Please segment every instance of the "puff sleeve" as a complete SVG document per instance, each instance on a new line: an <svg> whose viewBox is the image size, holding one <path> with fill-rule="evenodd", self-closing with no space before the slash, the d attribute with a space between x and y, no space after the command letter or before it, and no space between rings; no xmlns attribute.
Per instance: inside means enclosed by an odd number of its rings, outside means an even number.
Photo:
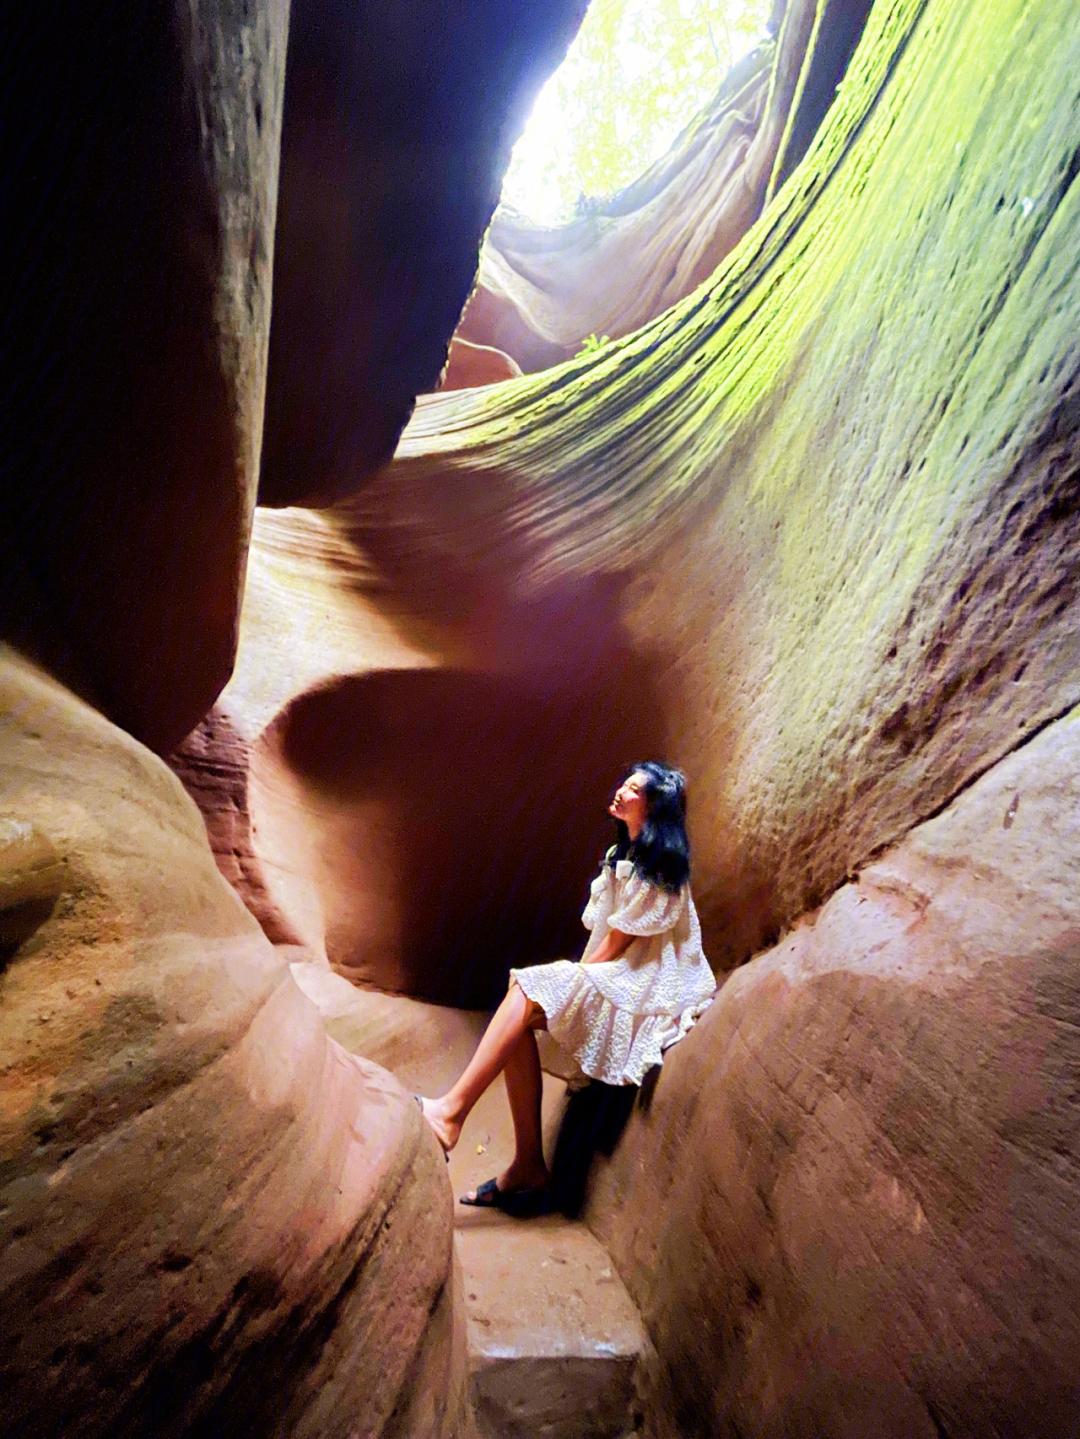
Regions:
<svg viewBox="0 0 1080 1439"><path fill-rule="evenodd" d="M589 898L582 914L582 925L590 931L600 922L611 905L612 873L606 862L591 885Z"/></svg>
<svg viewBox="0 0 1080 1439"><path fill-rule="evenodd" d="M674 895L643 879L636 872L627 880L621 904L607 918L608 927L629 935L647 936L665 933L674 928L685 910L687 890L685 885Z"/></svg>

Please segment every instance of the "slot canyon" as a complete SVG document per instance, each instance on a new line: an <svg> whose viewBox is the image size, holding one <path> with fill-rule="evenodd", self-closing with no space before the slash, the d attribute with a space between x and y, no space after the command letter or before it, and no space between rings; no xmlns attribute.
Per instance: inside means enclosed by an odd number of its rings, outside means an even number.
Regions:
<svg viewBox="0 0 1080 1439"><path fill-rule="evenodd" d="M644 175L564 224L539 226L499 200L514 141L582 23L589 0L160 0L11 10L4 14L5 374L0 539L0 1432L15 1439L1066 1439L1080 1433L1080 18L1074 0L775 0L766 33ZM573 955L618 776L655 755L688 774L694 893L718 993L593 1161L579 1218L463 1214L453 1196L488 1174L510 1128L500 1080L447 1164L412 1095L445 1090L469 1056L514 967ZM554 1142L563 1088L545 1079L545 1135Z"/></svg>

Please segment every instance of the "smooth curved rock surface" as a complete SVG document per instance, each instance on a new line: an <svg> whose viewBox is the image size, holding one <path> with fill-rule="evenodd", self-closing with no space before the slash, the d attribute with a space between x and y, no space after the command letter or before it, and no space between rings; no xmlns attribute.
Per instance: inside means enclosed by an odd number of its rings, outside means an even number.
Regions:
<svg viewBox="0 0 1080 1439"><path fill-rule="evenodd" d="M434 388L447 360L447 346L475 278L478 247L496 204L511 149L538 89L562 57L585 12L586 0L471 0L435 6L425 0L378 0L358 6L339 0L292 0L282 146L279 215L274 264L274 298L260 500L263 504L326 503L350 491L390 457L417 394Z"/></svg>
<svg viewBox="0 0 1080 1439"><path fill-rule="evenodd" d="M473 343L455 335L450 342L447 366L437 387L441 391L477 387L519 377L522 373L521 367L508 355L495 347Z"/></svg>
<svg viewBox="0 0 1080 1439"><path fill-rule="evenodd" d="M621 647L603 587L573 584L537 603L477 586L450 566L430 565L420 573L386 553L378 563L329 513L258 511L236 672L216 710L227 719L228 744L216 737L221 719L207 720L173 761L207 816L221 867L271 934L328 956L336 971L365 985L467 1007L490 1007L503 995L509 966L572 953L583 942L580 913L610 826L604 810L618 773L657 743L652 718L660 708L645 661Z"/></svg>
<svg viewBox="0 0 1080 1439"><path fill-rule="evenodd" d="M519 765L520 742L551 754L559 736L582 748L574 767L587 775L557 834L581 834L586 874L603 834L583 831L621 764L663 750L691 774L697 896L708 953L721 970L753 953L1025 736L1080 698L1077 484L1080 188L1073 181L1080 122L1067 79L1080 64L1080 40L1064 0L1043 0L1034 50L1011 11L979 0L877 5L815 144L770 209L698 296L632 337L542 376L422 400L393 462L351 500L316 513L260 516L252 554L283 578L254 599L240 708L259 713L252 738L275 726L266 793L283 797L264 837L284 875L292 854L303 873L285 912L307 909L303 943L324 942L339 894L373 887L389 900L388 930L346 917L334 963L365 981L453 1002L484 1005L498 994L509 946L457 990L448 946L432 948L409 847L429 845L423 826L380 819L362 770L368 697L385 773L401 774L403 795L423 732L427 759L468 785L469 704L481 705L484 766ZM347 632L392 634L422 659L391 661L395 673L374 679L378 662L343 650ZM505 891L508 848L490 830L476 862ZM580 879L559 881L560 937L575 935ZM413 706L403 663L455 671L426 681L432 702ZM554 779L536 764L535 809ZM374 879L354 872L355 857L371 854ZM341 754L342 797L326 774Z"/></svg>
<svg viewBox="0 0 1080 1439"><path fill-rule="evenodd" d="M26 900L26 874L49 904L33 933L6 949L0 983L0 1142L4 1236L0 1259L0 1426L9 1434L111 1436L288 1435L457 1436L469 1433L463 1318L451 1278L452 1202L440 1153L409 1095L384 1072L328 1040L316 1010L291 981L285 956L273 948L216 871L197 811L163 763L29 663L4 650L0 672L0 906Z"/></svg>
<svg viewBox="0 0 1080 1439"><path fill-rule="evenodd" d="M118 723L158 751L168 751L207 711L231 672L261 449L288 10L286 0L168 2L156 7L5 8L0 28L5 108L0 148L8 256L0 273L5 359L2 434L5 473L0 492L0 636L31 652Z"/></svg>
<svg viewBox="0 0 1080 1439"><path fill-rule="evenodd" d="M1080 1183L1080 715L1076 710L1003 760L936 818L919 827L769 950L730 977L703 1022L667 1058L647 1116L636 1110L622 1147L595 1180L588 1215L638 1302L663 1362L651 1375L650 1419L656 1435L855 1436L1066 1436L1080 1424L1080 1257L1074 1240Z"/></svg>
<svg viewBox="0 0 1080 1439"><path fill-rule="evenodd" d="M647 717L667 754L689 772L697 896L710 958L722 970L746 958L1033 731L1080 699L1080 490L1080 254L1079 115L1071 78L1080 62L1080 32L1065 0L1042 0L1034 40L1015 6L978 0L883 0L874 9L839 96L804 161L709 285L646 329L591 356L506 386L423 399L388 470L324 522L420 587L437 570L536 607L575 588L605 596L607 627L591 634L593 672L611 674L619 651L641 662L656 702L632 708L630 728Z"/></svg>

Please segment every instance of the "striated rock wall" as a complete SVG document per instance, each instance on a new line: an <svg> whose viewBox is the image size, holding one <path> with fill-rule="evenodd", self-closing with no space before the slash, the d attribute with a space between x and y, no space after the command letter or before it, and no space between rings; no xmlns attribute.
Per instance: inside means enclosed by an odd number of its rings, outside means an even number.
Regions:
<svg viewBox="0 0 1080 1439"><path fill-rule="evenodd" d="M760 219L702 288L638 332L548 374L425 400L391 463L374 477L420 384L434 382L504 149L523 56L541 33L552 56L578 8L526 7L538 29L477 26L478 3L437 16L453 65L400 7L297 11L295 105L286 130L265 477L270 502L348 495L328 510L259 515L236 677L184 755L216 828L215 847L269 927L365 983L476 1005L497 993L508 963L566 946L601 836L604 790L623 763L662 750L691 773L695 884L712 958L725 971L761 948L670 1062L590 1203L657 1345L648 1412L656 1434L1072 1433L1079 1366L1070 1231L1076 1208L1076 705L1080 697L1080 247L1080 34L1071 0L879 0L820 131ZM228 675L259 445L284 16L266 5L53 27L35 14L3 53L33 77L33 162L7 147L23 263L4 276L23 385L5 412L14 464L0 519L4 632L68 685L5 650L0 715L0 1085L5 1229L0 1276L0 1413L12 1433L465 1434L443 1165L404 1091L330 1042L275 951L218 876L196 812L140 739L166 751L205 714ZM475 153L456 123L425 169L445 66L498 97L473 99ZM781 155L796 157L839 63L820 27ZM29 185L39 161L58 181L42 200ZM413 233L432 188L450 205ZM390 81L418 95L416 125Z"/></svg>
<svg viewBox="0 0 1080 1439"><path fill-rule="evenodd" d="M711 958L723 970L745 958L1034 730L1078 700L1077 477L1080 377L1076 159L1080 119L1068 82L1080 39L1069 7L1044 0L1035 47L1005 8L960 0L876 5L837 102L802 166L710 284L651 326L600 353L508 387L425 399L387 472L326 520L416 577L440 566L532 603L586 586L607 597L609 624L593 645L596 670L610 676L616 647L647 660L661 746L692 775L691 818L699 899Z"/></svg>
<svg viewBox="0 0 1080 1439"><path fill-rule="evenodd" d="M0 900L7 923L0 986L0 1139L4 1236L0 1291L0 1421L5 1433L45 1435L305 1435L467 1435L463 1330L451 1277L451 1201L441 1156L409 1096L385 1072L328 1041L317 1012L291 981L287 965L216 871L197 811L163 763L40 672L5 651L0 671Z"/></svg>
<svg viewBox="0 0 1080 1439"><path fill-rule="evenodd" d="M649 1419L658 1435L1072 1434L1079 1366L1069 1231L1077 1205L1075 1090L1075 720L1063 720L1080 699L1079 108L1080 27L1064 0L1027 5L973 0L886 0L875 7L823 129L761 220L703 290L636 335L540 377L422 402L390 468L323 522L394 575L399 593L430 593L439 572L533 612L566 593L605 595L607 623L596 632L591 664L614 685L619 653L646 660L654 704L629 708L628 744L651 737L690 773L696 887L712 958L725 970L765 947L766 955L733 975L709 1018L669 1059L649 1115L639 1117L593 1196L590 1221L609 1244L658 1348Z"/></svg>
<svg viewBox="0 0 1080 1439"><path fill-rule="evenodd" d="M268 938L276 944L300 945L303 940L275 902L253 827L249 799L250 744L223 706L216 705L168 758L168 763L200 809L218 869L257 920Z"/></svg>
<svg viewBox="0 0 1080 1439"><path fill-rule="evenodd" d="M528 373L571 359L589 337L621 338L651 321L706 281L759 217L766 203L803 158L834 99L871 8L871 0L780 0L771 19L770 37L732 68L708 103L661 158L638 179L608 199L595 201L586 215L560 226L542 226L504 204L496 212L482 246L476 285L461 318L456 343L469 339L505 351Z"/></svg>
<svg viewBox="0 0 1080 1439"><path fill-rule="evenodd" d="M356 625L404 636L413 658L390 661L514 678L494 747L481 745L493 775L535 718L538 734L569 705L577 717L592 804L622 764L658 747L691 773L696 882L710 956L721 970L744 959L1020 740L1077 699L1076 383L1075 112L1064 78L1078 42L1069 12L1046 0L1039 31L1054 53L1044 64L999 10L947 0L930 7L896 0L877 6L820 136L765 216L701 292L636 335L555 371L496 389L424 399L393 463L358 494L317 516L293 510L257 535L256 554L294 550L304 575L253 610L249 698L259 715L254 737L307 686L367 673L373 661L341 651L313 633L300 668L281 640L290 606L327 617L328 636ZM482 889L495 895L505 879L494 838L476 854ZM581 896L568 874L550 893L569 936ZM419 888L390 860L403 905L427 903L446 886ZM340 753L364 733L363 705L338 735ZM428 952L434 971L473 962L448 948ZM442 995L406 965L393 984ZM353 921L343 929L342 967L358 952ZM489 947L492 990L508 959ZM986 45L1009 94L986 78ZM338 850L363 852L362 825ZM564 833L590 811L574 799ZM487 993L444 992L459 1002L483 1003Z"/></svg>

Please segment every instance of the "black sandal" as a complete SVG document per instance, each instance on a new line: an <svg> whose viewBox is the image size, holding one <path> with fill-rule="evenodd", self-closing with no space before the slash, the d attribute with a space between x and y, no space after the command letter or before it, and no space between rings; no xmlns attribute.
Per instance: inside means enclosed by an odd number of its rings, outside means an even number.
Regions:
<svg viewBox="0 0 1080 1439"><path fill-rule="evenodd" d="M480 1185L475 1191L475 1197L470 1199L467 1194L460 1197L459 1202L465 1206L496 1209L513 1217L525 1218L534 1216L543 1212L546 1200L546 1186L535 1186L505 1191L499 1190L496 1179L492 1178Z"/></svg>
<svg viewBox="0 0 1080 1439"><path fill-rule="evenodd" d="M413 1098L415 1099L425 1123L427 1122L423 1107L423 1096L414 1093ZM444 1157L447 1164L450 1162L450 1153L448 1149L443 1148ZM437 1133L435 1138L439 1139ZM434 1128L431 1132L435 1133ZM440 1147L442 1147L440 1139Z"/></svg>

